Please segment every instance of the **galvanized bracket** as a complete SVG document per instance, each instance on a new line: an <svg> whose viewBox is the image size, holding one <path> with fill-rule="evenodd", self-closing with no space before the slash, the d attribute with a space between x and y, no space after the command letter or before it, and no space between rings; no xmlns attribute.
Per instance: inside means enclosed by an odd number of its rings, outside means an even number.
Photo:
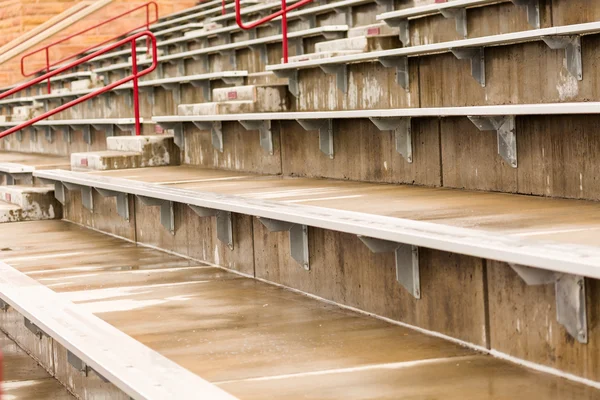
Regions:
<svg viewBox="0 0 600 400"><path fill-rule="evenodd" d="M201 55L196 55L192 56L193 59L200 62L202 66L204 71L208 71L210 66L209 65L209 58L207 54L199 54Z"/></svg>
<svg viewBox="0 0 600 400"><path fill-rule="evenodd" d="M371 117L370 120L380 131L394 131L396 152L397 152L409 163L413 163L412 135L411 122L411 117Z"/></svg>
<svg viewBox="0 0 600 400"><path fill-rule="evenodd" d="M0 310L4 312L7 312L10 306L9 305L9 304L0 299Z"/></svg>
<svg viewBox="0 0 600 400"><path fill-rule="evenodd" d="M233 250L234 246L233 241L233 229L231 212L192 205L188 206L199 216L204 218L207 217L216 217L217 231L217 238L223 243Z"/></svg>
<svg viewBox="0 0 600 400"><path fill-rule="evenodd" d="M277 71L273 71L275 75L279 78L288 78L288 89L293 96L298 97L300 93L299 89L298 74L298 70L281 70Z"/></svg>
<svg viewBox="0 0 600 400"><path fill-rule="evenodd" d="M397 27L399 30L399 38L404 48L410 46L410 40L409 19L392 19L383 21L389 26L392 27Z"/></svg>
<svg viewBox="0 0 600 400"><path fill-rule="evenodd" d="M226 44L230 44L231 42L231 33L229 32L222 32L217 34L217 38L223 41L225 45Z"/></svg>
<svg viewBox="0 0 600 400"><path fill-rule="evenodd" d="M519 275L527 285L543 285L555 283L555 296L557 316L557 321L564 326L568 333L580 343L588 343L588 337L585 282L584 276L561 273L514 264L509 264L512 269Z"/></svg>
<svg viewBox="0 0 600 400"><path fill-rule="evenodd" d="M259 52L259 56L260 60L263 64L267 64L268 63L267 50L267 45L263 43L263 44L250 45L249 47L252 52Z"/></svg>
<svg viewBox="0 0 600 400"><path fill-rule="evenodd" d="M350 26L354 26L354 20L352 12L352 8L348 6L344 6L342 7L335 7L334 10L337 14L344 14L345 24L346 25Z"/></svg>
<svg viewBox="0 0 600 400"><path fill-rule="evenodd" d="M28 319L24 317L24 326L36 336L40 339L45 336L48 337L50 336L47 334L35 324Z"/></svg>
<svg viewBox="0 0 600 400"><path fill-rule="evenodd" d="M316 21L316 14L312 14L308 15L303 15L299 17L299 19L308 23L310 29L314 28L317 26Z"/></svg>
<svg viewBox="0 0 600 400"><path fill-rule="evenodd" d="M224 148L224 144L222 130L222 121L194 121L193 123L198 129L207 131L210 130L211 134L211 141L213 148L222 153Z"/></svg>
<svg viewBox="0 0 600 400"><path fill-rule="evenodd" d="M511 0L512 3L518 6L526 7L527 11L527 16L529 25L538 30L541 26L540 9L539 4L539 0Z"/></svg>
<svg viewBox="0 0 600 400"><path fill-rule="evenodd" d="M181 102L181 91L180 84L178 83L163 83L165 84L161 84L161 87L166 90L171 91L172 93L173 100L175 104L180 104Z"/></svg>
<svg viewBox="0 0 600 400"><path fill-rule="evenodd" d="M110 197L116 197L117 213L123 218L128 221L130 217L129 211L129 207L128 194L126 193L119 192L103 189L96 188L96 190L101 196L105 198Z"/></svg>
<svg viewBox="0 0 600 400"><path fill-rule="evenodd" d="M57 131L61 131L63 135L63 141L66 143L70 144L72 140L71 130L69 126L51 126L52 130Z"/></svg>
<svg viewBox="0 0 600 400"><path fill-rule="evenodd" d="M185 138L183 128L183 122L159 122L158 124L164 129L173 130L174 136L174 142L176 146L180 149L184 149L185 142Z"/></svg>
<svg viewBox="0 0 600 400"><path fill-rule="evenodd" d="M38 138L37 137L37 130L34 128L36 127L31 126L28 130L30 137L30 141L34 143L36 143Z"/></svg>
<svg viewBox="0 0 600 400"><path fill-rule="evenodd" d="M387 68L396 68L396 82L403 88L407 91L409 91L410 80L408 66L408 57L397 56L395 57L386 57L378 59L379 63L383 66Z"/></svg>
<svg viewBox="0 0 600 400"><path fill-rule="evenodd" d="M450 49L457 59L461 60L466 59L470 60L471 66L471 73L474 78L479 82L482 87L485 87L485 51L483 47L479 47L477 48L456 48Z"/></svg>
<svg viewBox="0 0 600 400"><path fill-rule="evenodd" d="M289 222L275 220L261 217L259 220L265 226L269 232L278 232L289 231L290 252L293 259L301 265L306 270L310 270L308 240L308 227L305 225L296 224Z"/></svg>
<svg viewBox="0 0 600 400"><path fill-rule="evenodd" d="M147 94L148 101L152 107L153 105L154 107L155 103L154 86L139 86L139 90Z"/></svg>
<svg viewBox="0 0 600 400"><path fill-rule="evenodd" d="M517 153L517 146L515 120L515 116L487 116L483 117L479 116L467 116L480 131L496 131L497 135L497 141L498 153L512 168L517 168L518 164Z"/></svg>
<svg viewBox="0 0 600 400"><path fill-rule="evenodd" d="M171 201L153 198L148 197L144 196L136 195L137 198L146 206L160 206L160 217L161 223L171 234L175 235L174 203Z"/></svg>
<svg viewBox="0 0 600 400"><path fill-rule="evenodd" d="M240 124L247 130L258 130L260 135L260 146L271 155L273 155L273 144L271 122L270 120L239 120Z"/></svg>
<svg viewBox="0 0 600 400"><path fill-rule="evenodd" d="M319 132L319 145L320 151L326 155L331 159L335 158L334 157L334 144L333 119L308 119L304 120L296 120L305 130L309 131L318 130Z"/></svg>
<svg viewBox="0 0 600 400"><path fill-rule="evenodd" d="M62 182L56 181L54 183L54 195L56 200L60 202L64 207L66 200L65 188Z"/></svg>
<svg viewBox="0 0 600 400"><path fill-rule="evenodd" d="M81 129L83 133L83 137L86 144L90 145L92 144L92 140L91 129L90 125L83 125L79 128ZM78 130L78 126L70 125L71 129L75 131L76 130Z"/></svg>
<svg viewBox="0 0 600 400"><path fill-rule="evenodd" d="M70 351L67 350L67 360L70 365L78 371L83 373L87 377L89 368L86 363Z"/></svg>
<svg viewBox="0 0 600 400"><path fill-rule="evenodd" d="M66 182L63 182L63 186L70 191L81 191L82 203L85 208L93 212L93 188L91 187L83 186Z"/></svg>
<svg viewBox="0 0 600 400"><path fill-rule="evenodd" d="M571 75L573 75L576 79L580 81L583 79L582 66L581 43L580 35L571 35L569 36L542 36L541 38L551 49L555 50L564 49L567 69Z"/></svg>
<svg viewBox="0 0 600 400"><path fill-rule="evenodd" d="M27 184L32 185L33 183L33 177L31 172L27 173L15 173L5 174L6 178L6 184L9 185L14 185L17 183L14 181L18 181L23 184Z"/></svg>
<svg viewBox="0 0 600 400"><path fill-rule="evenodd" d="M113 137L114 135L114 125L110 124L106 125L100 125L92 124L92 127L97 131L102 131L104 132L106 137ZM118 126L121 131L124 130L119 126Z"/></svg>
<svg viewBox="0 0 600 400"><path fill-rule="evenodd" d="M195 81L193 80L189 82L193 87L197 88L201 88L203 95L204 98L206 102L210 102L212 98L211 84L211 80L197 80Z"/></svg>
<svg viewBox="0 0 600 400"><path fill-rule="evenodd" d="M382 253L395 252L396 279L404 288L408 290L411 295L417 299L421 299L420 286L419 255L418 246L409 245L385 240L368 237L359 235L358 237L374 254Z"/></svg>
<svg viewBox="0 0 600 400"><path fill-rule="evenodd" d="M22 142L23 134L23 132L24 131L20 130L16 132L15 131L15 135L18 142Z"/></svg>
<svg viewBox="0 0 600 400"><path fill-rule="evenodd" d="M42 131L47 142L51 144L54 140L53 136L53 132L50 126L34 126L34 129L39 132Z"/></svg>
<svg viewBox="0 0 600 400"><path fill-rule="evenodd" d="M347 64L325 64L319 66L322 71L328 74L336 74L336 86L342 93L346 94L348 90L348 83Z"/></svg>
<svg viewBox="0 0 600 400"><path fill-rule="evenodd" d="M375 0L375 3L379 5L383 5L386 7L386 11L393 11L394 9L394 1L392 0Z"/></svg>
<svg viewBox="0 0 600 400"><path fill-rule="evenodd" d="M457 33L463 38L467 38L467 25L466 8L448 8L444 9L439 10L443 17L447 19L455 19L455 24Z"/></svg>

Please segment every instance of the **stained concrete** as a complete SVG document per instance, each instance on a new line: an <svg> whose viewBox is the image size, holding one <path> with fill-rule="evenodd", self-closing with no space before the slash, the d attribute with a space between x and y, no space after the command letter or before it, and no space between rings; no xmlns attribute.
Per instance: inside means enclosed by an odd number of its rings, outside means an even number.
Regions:
<svg viewBox="0 0 600 400"><path fill-rule="evenodd" d="M3 357L1 390L3 395L10 400L52 399L53 400L69 400L74 398L58 381L53 378L33 359L28 355L11 340L4 333L0 332L0 348Z"/></svg>
<svg viewBox="0 0 600 400"><path fill-rule="evenodd" d="M547 399L599 399L600 392L562 379L533 372L475 352L446 341L339 308L287 290L249 279L206 265L145 248L64 222L42 221L11 224L0 232L0 241L4 246L0 259L56 291L160 353L243 399L270 398L342 398L371 399L407 397L418 398L436 398L529 399L536 393Z"/></svg>
<svg viewBox="0 0 600 400"><path fill-rule="evenodd" d="M478 192L441 188L420 187L409 185L389 185L347 181L256 175L225 171L178 166L170 167L101 172L103 176L117 177L194 190L241 196L248 198L331 208L340 210L361 212L376 215L431 222L458 227L478 229L522 237L523 241L532 240L549 240L571 244L600 245L600 238L595 233L600 230L600 211L596 202L576 200L557 199L487 192Z"/></svg>

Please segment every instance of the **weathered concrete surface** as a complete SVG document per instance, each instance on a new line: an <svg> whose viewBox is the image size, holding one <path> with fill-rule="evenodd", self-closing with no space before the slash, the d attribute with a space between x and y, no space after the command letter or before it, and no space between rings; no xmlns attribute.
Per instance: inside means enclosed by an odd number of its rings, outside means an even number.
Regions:
<svg viewBox="0 0 600 400"><path fill-rule="evenodd" d="M74 398L58 381L54 379L32 358L28 355L10 339L5 334L0 332L0 347L3 357L3 381L1 384L2 393L7 399L14 400L46 399L61 400L69 400Z"/></svg>
<svg viewBox="0 0 600 400"><path fill-rule="evenodd" d="M128 334L192 371L234 393L241 398L303 397L314 398L351 397L364 399L391 398L395 395L432 396L442 392L446 398L462 398L471 393L477 399L495 399L499 396L515 399L529 399L533 393L542 393L544 398L555 399L597 399L598 391L554 377L540 374L485 356L445 341L338 308L289 291L156 251L139 247L65 222L46 221L33 223L14 224L0 233L0 241L9 248L2 260L82 306ZM300 381L285 385L287 379ZM432 381L430 376L443 377Z"/></svg>
<svg viewBox="0 0 600 400"><path fill-rule="evenodd" d="M411 185L386 185L347 181L269 176L178 166L116 171L97 172L96 174L191 189L274 201L287 202L408 219L431 222L453 226L479 229L511 235L528 236L534 238L546 238L565 243L579 243L583 235L589 237L582 243L600 245L600 240L595 233L600 227L600 211L596 202L514 195L489 192L478 192L439 188L420 187Z"/></svg>

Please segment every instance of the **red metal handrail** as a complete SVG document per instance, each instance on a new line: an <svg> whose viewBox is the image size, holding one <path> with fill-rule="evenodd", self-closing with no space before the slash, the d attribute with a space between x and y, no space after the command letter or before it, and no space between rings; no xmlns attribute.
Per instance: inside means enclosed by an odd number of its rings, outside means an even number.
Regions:
<svg viewBox="0 0 600 400"><path fill-rule="evenodd" d="M301 0L288 8L285 0L281 0L281 10L270 15L248 24L243 24L241 13L241 0L235 0L236 23L239 27L246 30L252 29L264 23L272 20L280 16L282 17L281 23L282 29L282 47L284 63L288 63L288 45L287 22L287 13L313 1L314 0Z"/></svg>
<svg viewBox="0 0 600 400"><path fill-rule="evenodd" d="M139 111L139 98L138 79L143 76L153 71L158 66L156 38L150 31L143 31L113 44L82 58L76 60L71 63L0 94L0 100L28 88L83 63L87 62L100 55L131 42L132 74L97 90L75 99L63 105L42 114L28 121L22 123L0 133L1 138L28 127L35 123L108 91L130 81L133 81L133 101L135 117L136 135L140 135L141 131ZM142 37L147 37L151 44L152 54L152 62L151 66L138 72L137 63L136 41Z"/></svg>
<svg viewBox="0 0 600 400"><path fill-rule="evenodd" d="M78 56L123 36L142 28L149 30L150 25L154 23L158 20L158 6L155 1L151 1L106 20L100 23L68 36L60 40L56 41L22 56L21 61L21 72L24 77L32 76L43 71L50 72L50 68L56 65L61 64ZM97 28L107 24L143 8L146 8L146 20L144 24L135 27L125 32L120 33L103 42L99 43L52 63L50 61L50 48ZM25 73L24 60L43 51L45 52L45 57L46 65L45 67L30 73ZM154 6L154 19L150 20L151 15L150 10L150 6ZM51 94L51 85L49 80L47 86L47 93Z"/></svg>

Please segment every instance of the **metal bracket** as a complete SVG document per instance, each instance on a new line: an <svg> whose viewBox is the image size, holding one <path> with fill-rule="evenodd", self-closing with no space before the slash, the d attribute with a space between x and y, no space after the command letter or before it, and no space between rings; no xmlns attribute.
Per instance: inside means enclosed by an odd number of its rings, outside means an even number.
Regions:
<svg viewBox="0 0 600 400"><path fill-rule="evenodd" d="M201 88L203 95L204 99L206 102L210 102L212 98L211 84L211 80L201 80L199 81L190 81L190 83L193 87L197 88Z"/></svg>
<svg viewBox="0 0 600 400"><path fill-rule="evenodd" d="M88 368L89 368L86 363L74 354L71 352L67 350L67 360L70 365L78 371L83 372L86 377L88 374Z"/></svg>
<svg viewBox="0 0 600 400"><path fill-rule="evenodd" d="M22 142L23 134L23 132L24 131L20 130L16 132L15 131L15 135L18 142Z"/></svg>
<svg viewBox="0 0 600 400"><path fill-rule="evenodd" d="M45 138L47 142L47 143L52 144L54 140L53 133L53 132L50 126L34 126L35 131L39 131L43 132Z"/></svg>
<svg viewBox="0 0 600 400"><path fill-rule="evenodd" d="M0 299L0 310L4 312L8 311L9 307L10 307L9 304Z"/></svg>
<svg viewBox="0 0 600 400"><path fill-rule="evenodd" d="M271 120L239 120L240 124L247 130L258 130L260 134L260 146L271 155L273 155L273 144L271 124Z"/></svg>
<svg viewBox="0 0 600 400"><path fill-rule="evenodd" d="M193 123L198 129L211 132L211 141L213 148L222 153L224 149L224 144L222 130L222 121L216 121L213 122L209 121L193 121Z"/></svg>
<svg viewBox="0 0 600 400"><path fill-rule="evenodd" d="M159 126L165 129L173 130L174 134L174 142L176 146L180 149L184 149L185 142L185 138L183 128L183 122L159 122Z"/></svg>
<svg viewBox="0 0 600 400"><path fill-rule="evenodd" d="M221 77L220 79L226 84L236 86L240 86L244 84L244 77Z"/></svg>
<svg viewBox="0 0 600 400"><path fill-rule="evenodd" d="M378 60L383 67L390 68L396 68L396 82L403 88L407 91L409 91L410 79L409 75L408 62L408 57L385 57Z"/></svg>
<svg viewBox="0 0 600 400"><path fill-rule="evenodd" d="M316 14L311 14L309 15L303 15L298 18L303 21L308 22L309 28L312 29L316 27L317 26L316 21Z"/></svg>
<svg viewBox="0 0 600 400"><path fill-rule="evenodd" d="M56 200L60 202L63 206L65 205L66 197L65 192L65 188L62 182L56 181L54 183L54 195Z"/></svg>
<svg viewBox="0 0 600 400"><path fill-rule="evenodd" d="M582 67L581 44L580 36L576 35L572 35L570 36L542 36L541 38L552 50L564 49L567 69L571 75L573 75L577 80L581 81L583 78Z"/></svg>
<svg viewBox="0 0 600 400"><path fill-rule="evenodd" d="M455 19L456 30L458 34L462 36L463 38L467 38L467 27L466 8L447 8L445 9L441 9L439 10L443 17L447 19Z"/></svg>
<svg viewBox="0 0 600 400"><path fill-rule="evenodd" d="M92 144L92 140L91 129L90 125L83 125L82 124L81 129L83 133L83 137L86 144L90 145ZM74 131L78 129L78 127L73 125L70 126Z"/></svg>
<svg viewBox="0 0 600 400"><path fill-rule="evenodd" d="M130 220L129 207L128 194L126 193L119 192L96 188L96 190L101 196L105 198L110 197L116 197L117 213L123 218L128 221Z"/></svg>
<svg viewBox="0 0 600 400"><path fill-rule="evenodd" d="M518 6L526 7L527 13L528 22L533 28L538 29L541 27L540 9L539 4L539 0L511 0L512 3Z"/></svg>
<svg viewBox="0 0 600 400"><path fill-rule="evenodd" d="M288 78L288 89L293 96L298 97L300 93L299 89L298 74L298 70L281 70L277 71L273 71L275 75L279 78Z"/></svg>
<svg viewBox="0 0 600 400"><path fill-rule="evenodd" d="M289 231L290 252L293 259L301 265L306 271L310 270L308 240L308 227L305 225L296 224L289 222L281 221L260 217L259 221L266 227L269 232L278 232Z"/></svg>
<svg viewBox="0 0 600 400"><path fill-rule="evenodd" d="M146 95L151 106L154 106L155 104L154 86L139 86L139 90L142 92L146 93Z"/></svg>
<svg viewBox="0 0 600 400"><path fill-rule="evenodd" d="M40 339L44 336L49 337L49 335L47 334L35 324L28 319L24 317L24 326L36 336Z"/></svg>
<svg viewBox="0 0 600 400"><path fill-rule="evenodd" d="M170 233L174 235L175 231L174 210L174 203L171 201L159 199L136 195L137 198L146 206L160 206L160 217L161 223Z"/></svg>
<svg viewBox="0 0 600 400"><path fill-rule="evenodd" d="M408 290L410 294L417 299L421 299L420 286L419 255L418 246L409 245L385 240L368 237L359 235L358 237L374 254L382 253L395 252L396 279L402 286Z"/></svg>
<svg viewBox="0 0 600 400"><path fill-rule="evenodd" d="M174 103L176 104L180 104L181 102L181 91L180 84L178 83L164 83L166 84L161 84L161 87L166 90L171 91L172 91L172 95Z"/></svg>
<svg viewBox="0 0 600 400"><path fill-rule="evenodd" d="M216 217L217 229L217 238L223 243L233 250L234 246L233 241L233 234L232 217L231 212L207 208L193 205L188 205L199 217Z"/></svg>
<svg viewBox="0 0 600 400"><path fill-rule="evenodd" d="M387 118L383 117L371 117L370 120L380 131L394 131L396 152L397 152L409 163L413 162L411 117L391 117Z"/></svg>
<svg viewBox="0 0 600 400"><path fill-rule="evenodd" d="M52 126L51 129L55 131L61 131L63 134L63 141L66 143L70 144L72 139L71 130L69 126Z"/></svg>
<svg viewBox="0 0 600 400"><path fill-rule="evenodd" d="M471 63L471 73L474 78L480 83L482 87L485 87L485 52L483 46L478 48L456 48L450 49L457 59L461 60L465 59L469 59Z"/></svg>
<svg viewBox="0 0 600 400"><path fill-rule="evenodd" d="M93 128L97 131L102 131L105 133L106 137L110 137L114 136L114 125L110 124L108 125L92 125ZM123 130L120 125L118 129Z"/></svg>
<svg viewBox="0 0 600 400"><path fill-rule="evenodd" d="M337 14L344 14L345 21L345 25L352 26L354 26L354 20L352 12L352 8L348 6L344 6L346 7L335 7L334 10Z"/></svg>
<svg viewBox="0 0 600 400"><path fill-rule="evenodd" d="M410 40L409 19L392 19L383 21L389 26L392 27L397 27L399 30L399 38L404 48L410 46Z"/></svg>
<svg viewBox="0 0 600 400"><path fill-rule="evenodd" d="M386 9L386 11L393 11L394 7L394 1L392 0L375 0L375 3L379 5L385 5Z"/></svg>
<svg viewBox="0 0 600 400"><path fill-rule="evenodd" d="M585 282L584 276L566 274L514 264L509 264L512 269L519 275L527 285L543 285L553 283L555 284L555 296L557 316L557 321L568 330L566 331L580 343L588 343L588 337Z"/></svg>
<svg viewBox="0 0 600 400"><path fill-rule="evenodd" d="M319 132L319 147L322 153L326 154L330 159L334 159L334 144L333 119L307 119L305 120L296 120L305 130L309 131L318 130Z"/></svg>
<svg viewBox="0 0 600 400"><path fill-rule="evenodd" d="M515 120L515 116L491 116L487 117L473 116L467 116L480 131L496 131L497 137L498 154L513 168L517 168L518 164L517 153L517 146Z"/></svg>
<svg viewBox="0 0 600 400"><path fill-rule="evenodd" d="M267 64L268 62L267 52L267 48L266 44L262 44L250 45L249 47L252 52L254 52L258 51L260 60L263 64Z"/></svg>
<svg viewBox="0 0 600 400"><path fill-rule="evenodd" d="M342 93L346 94L348 90L348 83L347 64L327 64L319 66L322 71L328 74L336 74L336 83L337 87Z"/></svg>
<svg viewBox="0 0 600 400"><path fill-rule="evenodd" d="M91 187L83 186L66 182L63 182L63 186L70 191L81 191L82 202L83 206L90 211L93 211L93 188Z"/></svg>
<svg viewBox="0 0 600 400"><path fill-rule="evenodd" d="M37 141L37 129L36 131L35 127L30 127L28 130L30 137L30 141L34 143L38 142Z"/></svg>

